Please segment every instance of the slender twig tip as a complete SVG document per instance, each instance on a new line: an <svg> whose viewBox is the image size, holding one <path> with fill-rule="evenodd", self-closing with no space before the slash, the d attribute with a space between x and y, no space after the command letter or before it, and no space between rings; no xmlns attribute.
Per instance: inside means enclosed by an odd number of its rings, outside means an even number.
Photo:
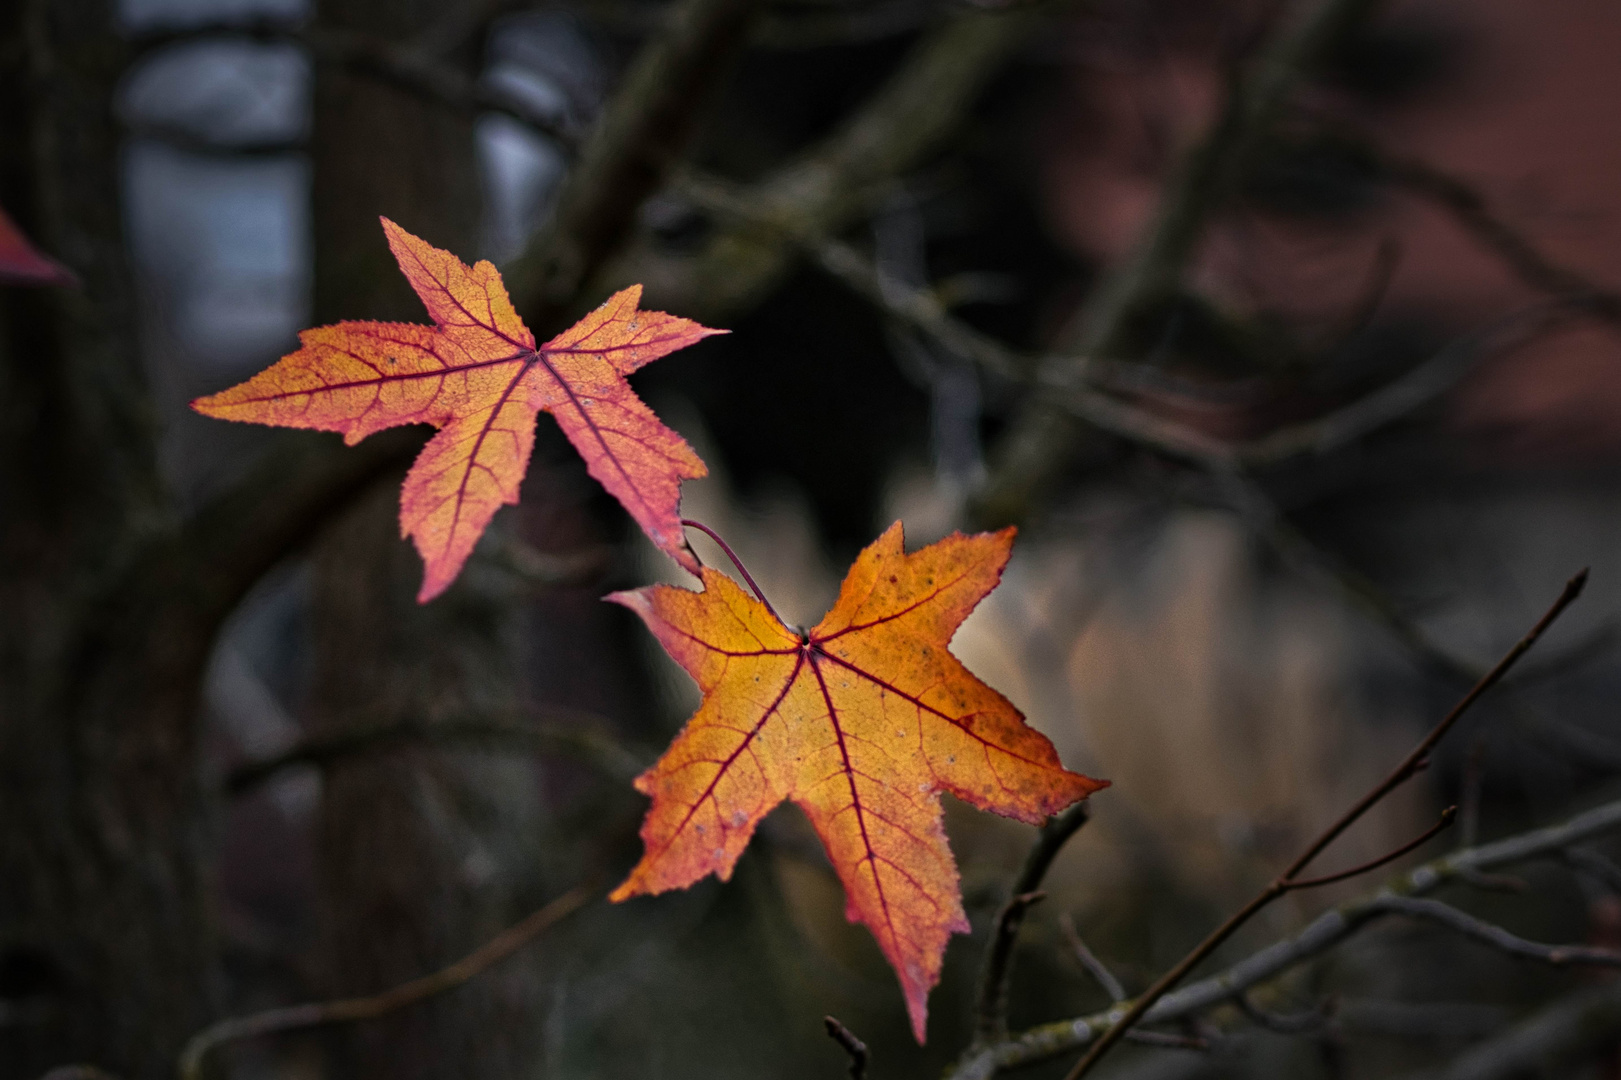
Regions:
<svg viewBox="0 0 1621 1080"><path fill-rule="evenodd" d="M852 1080L864 1080L868 1059L868 1050L865 1043L836 1018L831 1015L824 1015L823 1021L827 1034L843 1048L851 1059L850 1074Z"/></svg>

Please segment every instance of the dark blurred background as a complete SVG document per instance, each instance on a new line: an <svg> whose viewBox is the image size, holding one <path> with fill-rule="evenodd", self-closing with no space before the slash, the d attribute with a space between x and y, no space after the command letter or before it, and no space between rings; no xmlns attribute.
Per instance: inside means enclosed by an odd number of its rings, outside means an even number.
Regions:
<svg viewBox="0 0 1621 1080"><path fill-rule="evenodd" d="M913 547L961 527L1022 526L1008 580L960 632L953 649L1055 741L1068 766L1113 781L1055 867L1020 939L1010 1018L1015 1030L1106 1006L1066 938L1066 917L1132 993L1141 990L1392 764L1584 565L1590 592L1505 687L1454 733L1423 778L1377 809L1324 862L1347 866L1399 845L1456 802L1461 823L1407 862L1549 822L1621 794L1621 623L1621 9L1603 2L1231 0L554 0L10 0L0 21L0 205L78 284L4 287L0 369L0 1075L22 1079L80 1061L132 1078L170 1075L182 1041L209 1021L284 1004L377 992L447 964L570 887L613 885L637 857L643 800L629 785L691 712L695 691L606 591L684 576L647 546L545 417L520 506L503 512L453 590L418 608L419 561L396 531L397 484L420 435L362 443L206 421L185 407L290 351L300 328L347 318L425 319L384 245L378 214L465 258L493 259L542 336L627 282L646 282L647 304L732 330L646 368L634 386L709 462L684 509L726 535L789 622L819 619L854 553L899 518ZM819 1019L832 1012L869 1042L877 1077L938 1076L969 1042L978 957L1034 830L953 804L946 812L975 934L953 941L923 1048L910 1041L899 990L795 809L769 818L730 882L580 911L466 987L376 1021L234 1044L208 1059L221 1078L836 1077L848 1066ZM1216 1049L1126 1046L1109 1076L1373 1078L1434 1069L1602 979L1512 958L1421 925L1391 921L1296 970L1268 991L1277 1011L1323 1009L1333 1023L1278 1031L1227 1010L1189 1029ZM1621 876L1599 846L1448 897L1535 940L1621 945ZM625 106L625 75L702 10L715 41L641 166L605 165L597 119ZM1378 878L1280 902L1221 954L1233 961ZM1546 1057L1539 1075L1616 1077L1621 1027L1603 1025ZM1137 426L1063 419L1030 373L1127 409ZM936 330L945 323L1001 342L1002 368ZM1277 44L1321 10L1321 32L1290 54Z"/></svg>

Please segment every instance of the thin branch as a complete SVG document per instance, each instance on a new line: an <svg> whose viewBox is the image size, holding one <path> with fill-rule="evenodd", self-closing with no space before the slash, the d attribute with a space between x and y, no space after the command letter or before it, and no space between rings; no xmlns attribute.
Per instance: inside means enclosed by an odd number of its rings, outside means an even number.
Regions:
<svg viewBox="0 0 1621 1080"><path fill-rule="evenodd" d="M852 1080L864 1080L869 1059L869 1053L866 1044L837 1019L829 1014L822 1018L827 1034L843 1048L850 1058L849 1074Z"/></svg>
<svg viewBox="0 0 1621 1080"><path fill-rule="evenodd" d="M521 313L538 334L566 323L577 304L581 289L631 236L640 207L665 181L679 161L696 126L697 118L722 74L746 42L748 29L763 0L676 0L668 28L641 50L601 113L563 185L551 220L530 240L523 253L503 270L504 279Z"/></svg>
<svg viewBox="0 0 1621 1080"><path fill-rule="evenodd" d="M1333 43L1358 24L1372 5L1371 0L1308 0L1289 7L1282 22L1226 97L1222 111L1204 137L1186 153L1165 186L1158 207L1126 260L1090 298L1062 340L1063 351L1083 357L1123 355L1132 321L1146 306L1174 292L1213 214L1219 209L1306 74ZM995 455L991 474L975 500L974 515L979 525L1001 524L1023 518L1033 494L1044 487L1073 444L1076 434L1074 422L1048 402L1036 399L1014 418ZM1075 383L1072 364L1060 362L1041 374L1041 382Z"/></svg>
<svg viewBox="0 0 1621 1080"><path fill-rule="evenodd" d="M1158 452L1206 468L1233 498L1235 508L1287 560L1322 572L1362 611L1380 623L1423 662L1446 676L1471 684L1484 670L1438 645L1374 583L1319 546L1288 522L1270 498L1247 476L1246 469L1280 465L1297 456L1329 453L1404 417L1439 397L1486 357L1518 346L1562 323L1574 310L1570 302L1537 304L1513 311L1450 343L1411 371L1360 399L1316 419L1285 427L1248 442L1225 442L1132 405L1094 387L1039 385L1036 392L1098 429ZM812 254L823 269L885 312L933 338L938 344L1002 377L1028 382L1031 371L1051 371L1051 360L1025 356L952 317L934 293L891 278L869 259L844 242L800 234L794 238ZM744 217L758 210L726 185L708 178L688 178L682 189L695 202L714 212ZM1085 362L1084 373L1104 384L1118 379L1114 366L1094 358ZM1541 677L1567 658L1559 657L1520 678ZM1607 635L1599 634L1590 645L1606 647ZM1578 660L1587 649L1570 650Z"/></svg>
<svg viewBox="0 0 1621 1080"><path fill-rule="evenodd" d="M1078 962L1107 994L1112 1002L1119 1003L1127 998L1126 991L1118 979L1098 957L1089 948L1079 934L1072 916L1067 911L1059 916L1060 929Z"/></svg>
<svg viewBox="0 0 1621 1080"><path fill-rule="evenodd" d="M1050 819L1041 829L1012 887L1012 895L997 917L983 960L976 1007L976 1042L995 1042L1007 1036L1006 1014L1014 948L1026 911L1043 896L1038 889L1052 863L1065 844L1089 819L1088 802L1084 799Z"/></svg>
<svg viewBox="0 0 1621 1080"><path fill-rule="evenodd" d="M1304 575L1324 577L1356 609L1380 625L1423 664L1445 677L1467 685L1480 679L1486 669L1445 649L1403 612L1400 606L1373 581L1312 540L1284 516L1283 511L1259 485L1246 474L1236 470L1216 469L1210 473L1239 517L1260 538L1269 545L1285 563Z"/></svg>
<svg viewBox="0 0 1621 1080"><path fill-rule="evenodd" d="M1588 577L1585 569L1570 580L1547 612L1402 760L1383 781L1377 784L1317 837L1271 884L1218 928L1152 986L1105 1032L1066 1076L1066 1080L1080 1080L1132 1026L1138 1022L1158 1000L1259 911L1290 890L1292 882L1326 848L1375 805L1418 772L1438 743L1479 698L1500 680L1580 594Z"/></svg>
<svg viewBox="0 0 1621 1080"><path fill-rule="evenodd" d="M1261 949L1219 973L1164 995L1146 1013L1145 1022L1156 1024L1173 1023L1203 1013L1267 982L1338 945L1374 920L1391 913L1381 902L1392 897L1420 896L1467 877L1552 854L1621 829L1621 799L1594 808L1559 824L1447 855L1396 876L1375 894L1355 899L1323 913L1298 932ZM1118 1005L1087 1016L1040 1025L994 1045L972 1047L948 1074L949 1080L988 1080L1001 1070L1036 1063L1089 1044L1122 1019L1127 1007Z"/></svg>
<svg viewBox="0 0 1621 1080"><path fill-rule="evenodd" d="M1351 403L1315 419L1283 427L1258 438L1241 442L1216 438L1132 404L1106 391L1122 367L1099 357L1026 356L954 319L933 293L895 280L848 244L802 233L795 236L824 270L889 315L926 334L943 347L997 375L1030 385L1036 397L1100 430L1176 459L1224 472L1273 467L1303 456L1329 454L1408 416L1439 398L1485 358L1516 348L1566 321L1574 309L1571 301L1539 303L1513 311L1457 339L1403 375ZM682 190L707 209L736 216L758 213L758 207L714 181L693 180Z"/></svg>
<svg viewBox="0 0 1621 1080"><path fill-rule="evenodd" d="M1233 465L1249 469L1268 467L1306 454L1322 455L1344 447L1438 399L1456 384L1483 359L1519 347L1568 321L1574 304L1567 300L1534 303L1511 311L1441 348L1435 355L1374 392L1317 419L1285 427L1231 450Z"/></svg>
<svg viewBox="0 0 1621 1080"><path fill-rule="evenodd" d="M552 115L536 110L523 98L475 78L426 51L352 31L313 27L299 35L317 63L335 64L357 74L371 76L428 101L462 111L489 112L506 115L555 140L566 152L577 147L579 133Z"/></svg>
<svg viewBox="0 0 1621 1080"><path fill-rule="evenodd" d="M1486 356L1519 346L1559 324L1575 310L1567 303L1539 303L1512 312L1456 340L1398 379L1341 409L1243 443L1221 441L1086 386L1039 386L1055 403L1103 431L1205 468L1230 495L1238 512L1288 561L1323 572L1359 609L1379 622L1426 665L1449 677L1471 684L1482 676L1483 668L1440 647L1373 582L1312 541L1284 518L1280 509L1246 474L1248 468L1279 465L1298 455L1329 453L1402 418L1440 396ZM953 318L933 293L890 278L877 265L843 242L804 236L799 238L826 271L890 315L931 336L940 345L996 374L1023 382L1031 371L1051 370L1049 361L1024 356ZM721 213L750 214L750 205L714 181L692 180L685 189L700 204ZM1102 381L1114 378L1111 366L1094 359L1083 370ZM1566 659L1560 656L1538 668L1535 677ZM1601 633L1592 644L1603 647L1608 639ZM1586 649L1570 650L1578 659Z"/></svg>
<svg viewBox="0 0 1621 1080"><path fill-rule="evenodd" d="M1418 158L1393 154L1349 124L1331 122L1317 124L1313 140L1345 152L1378 176L1442 207L1481 244L1499 257L1524 283L1545 294L1571 300L1603 320L1621 323L1621 293L1598 285L1576 271L1551 260L1535 244L1490 210L1488 202L1476 187L1454 175Z"/></svg>
<svg viewBox="0 0 1621 1080"><path fill-rule="evenodd" d="M1006 1016L1011 979L1013 951L1026 914L1030 907L1044 899L1046 894L1040 891L1030 891L1012 895L998 913L993 925L980 982L975 1040L992 1043L1007 1036Z"/></svg>
<svg viewBox="0 0 1621 1080"><path fill-rule="evenodd" d="M217 1022L194 1035L186 1044L179 1059L179 1080L201 1080L206 1056L219 1047L240 1040L334 1024L374 1019L461 986L494 964L510 956L554 924L583 906L595 893L595 887L582 885L571 889L456 962L436 972L399 985L377 995L279 1008Z"/></svg>
<svg viewBox="0 0 1621 1080"><path fill-rule="evenodd" d="M1443 811L1439 821L1417 838L1384 855L1346 870L1308 879L1292 879L1287 882L1287 888L1291 891L1317 887L1351 879L1388 864L1418 848L1453 824L1457 816L1458 808L1454 806Z"/></svg>
<svg viewBox="0 0 1621 1080"><path fill-rule="evenodd" d="M647 762L612 737L599 717L570 715L565 721L537 722L532 714L518 713L508 717L490 716L387 723L302 741L278 755L235 767L226 777L223 790L232 797L242 795L288 769L300 766L328 767L349 759L414 744L440 746L496 744L515 747L525 752L561 750L572 753L610 778L621 782L636 777Z"/></svg>
<svg viewBox="0 0 1621 1080"><path fill-rule="evenodd" d="M160 143L170 148L198 156L234 160L280 157L301 151L307 143L303 137L224 141L207 137L184 124L127 117L120 118L124 133L131 138Z"/></svg>
<svg viewBox="0 0 1621 1080"><path fill-rule="evenodd" d="M355 31L305 25L276 20L253 20L178 31L168 31L136 37L137 57L148 55L155 49L184 40L243 38L257 42L294 44L307 49L314 62L336 66L356 74L374 78L427 101L460 111L491 112L507 116L557 141L566 151L576 148L580 134L554 116L537 110L521 97L472 77L425 48L391 41Z"/></svg>
<svg viewBox="0 0 1621 1080"><path fill-rule="evenodd" d="M817 146L740 193L749 211L721 223L698 254L671 251L645 230L631 249L603 274L604 287L641 280L660 304L698 316L723 317L758 302L792 268L799 250L795 235L831 236L866 216L890 191L894 178L924 161L946 142L992 77L1046 18L1053 2L1039 2L997 11L966 9L925 34L882 87Z"/></svg>
<svg viewBox="0 0 1621 1080"><path fill-rule="evenodd" d="M1551 945L1529 941L1437 900L1407 897L1384 897L1379 902L1382 911L1430 921L1451 929L1508 954L1541 961L1556 966L1578 965L1621 966L1621 950L1582 945Z"/></svg>
<svg viewBox="0 0 1621 1080"><path fill-rule="evenodd" d="M1447 733L1481 696L1498 683L1535 644L1546 631L1581 594L1588 579L1588 570L1584 568L1567 582L1559 596L1532 628L1475 685L1389 775L1333 824L1297 858L1280 877L1285 881L1292 879L1332 842L1382 799L1418 772L1428 761L1429 754Z"/></svg>
<svg viewBox="0 0 1621 1080"><path fill-rule="evenodd" d="M1279 1014L1260 1007L1251 1000L1248 993L1240 993L1233 996L1233 1002L1245 1017L1266 1030L1281 1034L1296 1035L1319 1032L1329 1025L1330 1019L1322 1010L1309 1010L1293 1015Z"/></svg>
<svg viewBox="0 0 1621 1080"><path fill-rule="evenodd" d="M1015 894L1032 892L1038 889L1055 859L1065 844L1089 821L1089 802L1083 799L1047 821L1040 830L1036 842L1028 854L1014 883L1013 890Z"/></svg>

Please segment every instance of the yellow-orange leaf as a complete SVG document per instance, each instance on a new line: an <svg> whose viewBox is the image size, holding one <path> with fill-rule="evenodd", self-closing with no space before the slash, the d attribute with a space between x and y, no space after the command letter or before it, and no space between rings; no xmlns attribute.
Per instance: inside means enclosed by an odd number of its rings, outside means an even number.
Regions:
<svg viewBox="0 0 1621 1080"><path fill-rule="evenodd" d="M225 419L341 432L350 445L383 428L424 422L441 429L417 457L402 487L401 533L413 539L426 564L419 600L426 601L449 587L498 507L515 502L530 457L537 411L550 412L587 463L588 471L620 501L653 541L693 572L699 571L679 523L679 483L707 474L698 456L637 397L623 377L647 363L719 331L665 313L638 310L641 286L624 289L570 329L538 347L510 302L496 267L484 260L469 268L453 255L429 245L385 218L382 223L392 252L436 325L349 321L301 332L301 348L246 382L191 404L202 414Z"/></svg>
<svg viewBox="0 0 1621 1080"><path fill-rule="evenodd" d="M899 522L858 556L830 613L803 637L716 569L702 570L704 592L659 585L609 597L635 611L704 692L702 705L659 762L635 782L653 801L642 829L645 855L612 899L688 886L710 872L727 879L759 820L786 798L808 814L846 890L848 918L868 925L901 981L916 1038L924 1039L927 995L936 981L949 934L967 931L955 867L942 825L939 793L946 790L980 808L1036 824L1106 784L1065 770L1049 740L1029 727L1011 703L971 674L947 648L958 626L999 580L1015 531L950 537L907 555Z"/></svg>

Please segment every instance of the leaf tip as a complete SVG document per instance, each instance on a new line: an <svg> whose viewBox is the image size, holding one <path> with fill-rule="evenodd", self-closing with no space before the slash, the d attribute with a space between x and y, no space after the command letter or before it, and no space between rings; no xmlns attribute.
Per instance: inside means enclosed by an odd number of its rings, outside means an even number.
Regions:
<svg viewBox="0 0 1621 1080"><path fill-rule="evenodd" d="M905 986L905 996L911 1029L916 1041L920 1046L926 1044L927 1022L927 1004L928 988L918 985L910 985Z"/></svg>
<svg viewBox="0 0 1621 1080"><path fill-rule="evenodd" d="M642 588L614 591L600 598L604 602L615 604L636 612L640 614L650 609L650 598L646 595L649 590L647 586Z"/></svg>
<svg viewBox="0 0 1621 1080"><path fill-rule="evenodd" d="M423 606L440 595L448 588L455 575L448 577L434 572L433 568L429 567L416 597L416 602Z"/></svg>

